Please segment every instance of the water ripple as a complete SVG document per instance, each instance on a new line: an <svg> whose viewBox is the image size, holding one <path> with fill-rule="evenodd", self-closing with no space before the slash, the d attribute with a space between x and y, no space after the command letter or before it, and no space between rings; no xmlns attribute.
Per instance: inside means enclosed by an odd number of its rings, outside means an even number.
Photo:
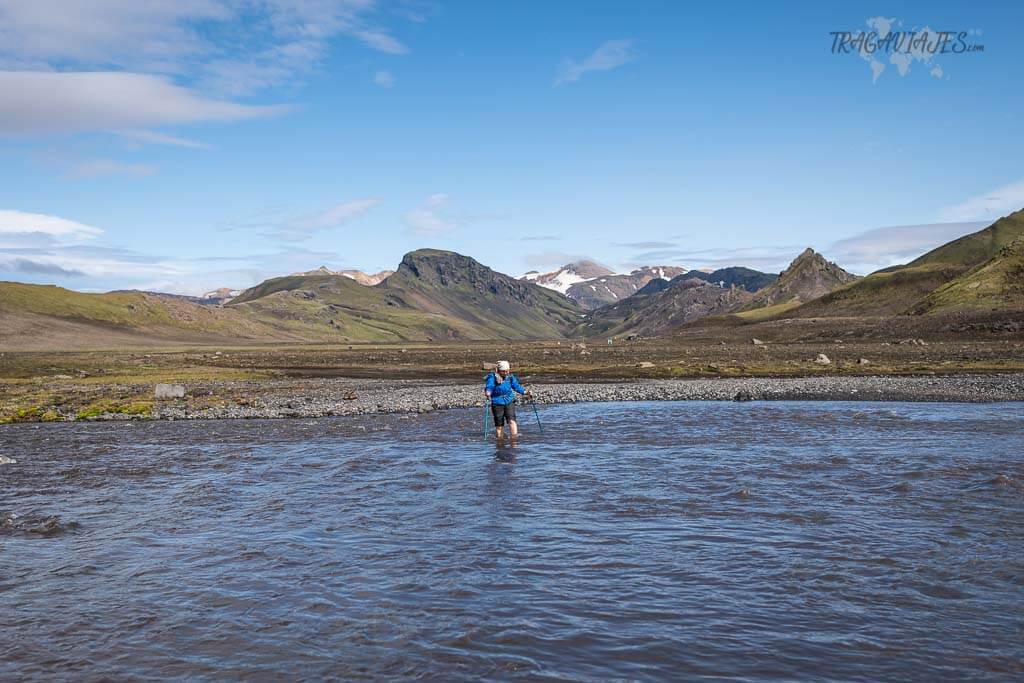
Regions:
<svg viewBox="0 0 1024 683"><path fill-rule="evenodd" d="M524 436L516 447L482 442L478 411L313 420L182 423L12 425L2 429L4 453L18 461L0 470L0 679L425 678L429 679L630 680L686 679L999 680L1024 677L1024 409L1021 405L756 403L573 404L542 407L543 437L524 413Z"/></svg>

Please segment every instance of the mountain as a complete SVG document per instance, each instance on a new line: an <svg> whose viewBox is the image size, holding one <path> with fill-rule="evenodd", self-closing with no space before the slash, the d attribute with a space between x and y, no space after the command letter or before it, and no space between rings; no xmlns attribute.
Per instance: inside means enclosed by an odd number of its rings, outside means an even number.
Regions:
<svg viewBox="0 0 1024 683"><path fill-rule="evenodd" d="M397 270L378 285L367 287L342 274L295 275L268 280L244 292L228 305L259 319L275 319L298 325L315 321L343 338L360 340L509 339L562 337L577 321L581 313L577 306L556 292L498 273L470 258L453 252L424 249L406 254Z"/></svg>
<svg viewBox="0 0 1024 683"><path fill-rule="evenodd" d="M117 345L140 345L185 342L219 342L245 340L261 341L274 340L298 342L321 339L317 335L296 333L228 308L200 304L190 297L134 291L99 293L81 293L55 286L0 282L0 343L4 348L24 350L68 348L99 348Z"/></svg>
<svg viewBox="0 0 1024 683"><path fill-rule="evenodd" d="M314 270L296 273L292 275L299 276L340 275L354 280L360 284L367 286L377 285L393 273L394 271L386 270L375 273L369 274L359 270L350 269L337 271L333 271L324 266L322 266Z"/></svg>
<svg viewBox="0 0 1024 683"><path fill-rule="evenodd" d="M807 248L781 273L775 281L756 292L754 298L742 308L746 310L774 306L780 304L799 304L816 299L843 285L859 279L856 275L849 273L834 263L830 262L811 248Z"/></svg>
<svg viewBox="0 0 1024 683"><path fill-rule="evenodd" d="M229 301L240 294L240 290L235 290L223 287L205 293L196 299L198 303L209 305L220 305Z"/></svg>
<svg viewBox="0 0 1024 683"><path fill-rule="evenodd" d="M1008 309L1024 311L1024 235L1000 249L995 256L934 290L912 308L914 314L976 310L1003 310Z"/></svg>
<svg viewBox="0 0 1024 683"><path fill-rule="evenodd" d="M475 330L472 336L479 338L502 338L511 339L560 337L567 333L579 319L581 312L576 304L555 292L532 282L519 280L497 272L468 257L449 251L423 249L406 254L395 273L382 282L378 287L403 305L461 321Z"/></svg>
<svg viewBox="0 0 1024 683"><path fill-rule="evenodd" d="M777 280L779 276L773 273L767 273L744 267L734 266L711 271L703 270L692 270L686 273L686 277L695 277L712 283L716 283L725 288L734 287L740 287L749 292L755 292L769 285Z"/></svg>
<svg viewBox="0 0 1024 683"><path fill-rule="evenodd" d="M566 290L566 295L577 302L583 309L592 310L619 301L634 294L654 280L666 281L684 272L684 268L669 266L646 266L625 274L606 275L573 284Z"/></svg>
<svg viewBox="0 0 1024 683"><path fill-rule="evenodd" d="M87 294L50 286L0 282L0 345L9 349L92 348L173 343L314 342L463 339L561 338L576 325L583 310L557 292L495 272L472 259L452 252L421 250L406 255L397 271L375 286L364 286L346 274L319 272L273 278L243 291L223 306L203 305L198 298L133 291Z"/></svg>
<svg viewBox="0 0 1024 683"><path fill-rule="evenodd" d="M724 288L699 279L679 275L666 285L655 285L653 280L643 291L623 300L588 313L579 327L579 331L587 335L608 335L639 334L645 336L657 335L688 322L707 316L728 312L751 300L753 295L739 288Z"/></svg>
<svg viewBox="0 0 1024 683"><path fill-rule="evenodd" d="M1024 235L1024 210L1020 210L998 220L986 228L947 243L902 266L895 266L878 271L791 311L789 315L803 317L873 316L898 315L919 310L925 311L938 310L923 302L935 291L999 255L1000 251ZM1014 306L1014 302L1008 301L1003 305Z"/></svg>
<svg viewBox="0 0 1024 683"><path fill-rule="evenodd" d="M536 271L531 271L523 275L519 280L531 282L550 289L566 294L568 289L574 284L595 279L601 277L613 275L614 271L603 265L590 260L581 260L564 266L558 270L546 273L540 273Z"/></svg>

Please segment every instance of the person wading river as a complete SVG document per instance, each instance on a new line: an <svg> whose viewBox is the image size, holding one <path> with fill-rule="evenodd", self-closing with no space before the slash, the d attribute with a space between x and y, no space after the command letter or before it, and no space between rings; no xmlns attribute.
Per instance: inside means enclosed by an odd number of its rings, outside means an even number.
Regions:
<svg viewBox="0 0 1024 683"><path fill-rule="evenodd" d="M532 398L532 394L522 387L515 375L510 372L510 363L503 360L498 362L495 371L489 374L486 379L485 394L490 403L495 426L497 439L503 438L503 426L508 423L510 438L518 437L518 427L515 410L515 393L524 395L528 398Z"/></svg>

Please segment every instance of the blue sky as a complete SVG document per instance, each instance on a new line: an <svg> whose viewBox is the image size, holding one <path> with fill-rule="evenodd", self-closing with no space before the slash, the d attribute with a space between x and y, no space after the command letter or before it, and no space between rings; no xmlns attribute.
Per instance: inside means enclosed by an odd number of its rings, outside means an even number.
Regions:
<svg viewBox="0 0 1024 683"><path fill-rule="evenodd" d="M393 269L406 251L422 247L453 249L509 274L548 269L587 256L624 271L639 265L746 266L778 271L807 245L860 274L904 260L1024 206L1024 138L1022 130L1024 56L1013 35L1024 19L1022 3L715 3L699 8L676 2L481 3L368 0L91 0L0 1L0 279L57 284L86 292L131 287L196 294L218 286L245 287L267 277L315 267ZM984 50L912 60L904 73L890 55L832 54L833 32L880 29L962 32ZM883 66L876 79L869 57Z"/></svg>

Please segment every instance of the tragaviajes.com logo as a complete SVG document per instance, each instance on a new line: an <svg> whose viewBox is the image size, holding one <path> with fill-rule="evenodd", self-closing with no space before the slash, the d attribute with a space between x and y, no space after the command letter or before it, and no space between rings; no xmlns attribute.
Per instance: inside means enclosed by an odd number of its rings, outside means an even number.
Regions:
<svg viewBox="0 0 1024 683"><path fill-rule="evenodd" d="M832 31L832 54L855 54L868 62L875 83L887 68L885 60L896 67L900 76L907 76L915 60L935 78L943 78L946 73L937 60L967 54L984 52L984 45L976 42L982 32L978 29L952 31L946 30L936 30L926 27L909 30L898 30L893 27L901 27L904 23L896 18L874 17L865 21L870 31Z"/></svg>

